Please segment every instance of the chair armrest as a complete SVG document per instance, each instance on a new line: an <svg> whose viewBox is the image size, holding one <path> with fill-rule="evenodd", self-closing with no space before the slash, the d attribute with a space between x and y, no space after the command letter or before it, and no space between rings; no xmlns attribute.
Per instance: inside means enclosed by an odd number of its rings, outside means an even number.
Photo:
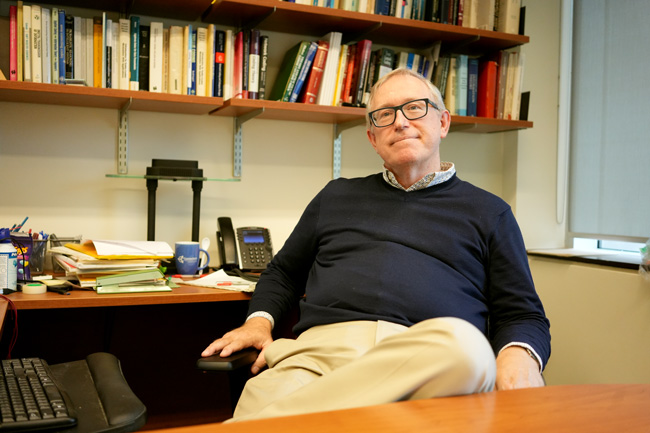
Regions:
<svg viewBox="0 0 650 433"><path fill-rule="evenodd" d="M259 354L258 350L252 349L245 349L235 353L228 357L222 357L218 355L215 355L198 359L196 363L196 367L201 370L208 371L232 371L244 366L251 365L257 358Z"/></svg>

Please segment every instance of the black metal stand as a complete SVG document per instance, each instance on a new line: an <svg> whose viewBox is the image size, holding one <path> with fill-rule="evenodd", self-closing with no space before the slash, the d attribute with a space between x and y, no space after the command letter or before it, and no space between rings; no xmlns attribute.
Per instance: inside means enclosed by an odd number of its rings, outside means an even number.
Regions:
<svg viewBox="0 0 650 433"><path fill-rule="evenodd" d="M204 179L202 176L202 170L198 168L198 161L165 160L153 159L152 166L147 168L146 183L148 194L148 199L147 240L151 241L155 240L156 195L158 184L158 180L191 180L193 193L192 222L192 241L198 242L199 238L199 224L200 216L201 194Z"/></svg>

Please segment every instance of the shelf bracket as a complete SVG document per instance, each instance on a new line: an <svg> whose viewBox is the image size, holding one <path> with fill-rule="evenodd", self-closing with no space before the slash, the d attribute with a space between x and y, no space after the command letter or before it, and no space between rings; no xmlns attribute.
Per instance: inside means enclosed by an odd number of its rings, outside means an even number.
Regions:
<svg viewBox="0 0 650 433"><path fill-rule="evenodd" d="M117 174L128 174L128 112L133 100L131 97L128 101L119 111L118 128L117 159Z"/></svg>
<svg viewBox="0 0 650 433"><path fill-rule="evenodd" d="M334 124L333 129L334 127L333 136L334 134L333 145L333 159L332 178L336 179L340 177L341 165L342 143L341 135L343 131L361 125L365 123L365 118L361 119L354 120L339 124Z"/></svg>
<svg viewBox="0 0 650 433"><path fill-rule="evenodd" d="M264 108L260 108L250 112L234 118L233 151L233 176L236 178L240 178L242 174L242 157L243 151L242 136L243 124L248 121L260 115L264 112Z"/></svg>

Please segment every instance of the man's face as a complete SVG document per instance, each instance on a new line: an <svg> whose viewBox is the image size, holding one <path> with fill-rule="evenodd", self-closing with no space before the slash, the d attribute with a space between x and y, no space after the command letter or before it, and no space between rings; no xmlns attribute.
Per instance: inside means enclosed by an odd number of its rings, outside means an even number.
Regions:
<svg viewBox="0 0 650 433"><path fill-rule="evenodd" d="M429 104L427 115L419 119L413 120L406 119L401 111L396 112L395 122L391 125L379 128L371 125L367 132L370 141L376 151L384 161L387 168L398 175L402 169L417 168L423 175L439 169L440 160L439 153L440 140L447 135L450 117L448 112L441 113ZM373 105L369 110L374 110L384 107L398 106L408 101L424 98L432 98L429 88L417 78L409 76L395 76L384 83L377 91L373 100Z"/></svg>

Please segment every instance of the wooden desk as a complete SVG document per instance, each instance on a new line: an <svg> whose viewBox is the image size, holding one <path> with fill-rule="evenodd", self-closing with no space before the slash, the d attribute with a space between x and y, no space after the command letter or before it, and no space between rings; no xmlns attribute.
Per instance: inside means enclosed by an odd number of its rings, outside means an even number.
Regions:
<svg viewBox="0 0 650 433"><path fill-rule="evenodd" d="M125 377L133 390L147 406L149 413L148 428L170 427L195 423L221 421L230 415L226 375L205 375L195 368L195 362L203 349L215 338L244 322L249 293L184 285L167 292L98 295L92 291L72 290L68 296L50 292L42 295L29 295L18 293L8 295L18 311L18 334L12 357L34 356L44 358L52 365L82 359L91 353L102 351L113 353L120 359ZM14 328L12 322L6 319L8 303L0 298L0 327L5 321L2 336L2 354L6 354Z"/></svg>
<svg viewBox="0 0 650 433"><path fill-rule="evenodd" d="M158 433L223 433L250 432L279 433L298 432L321 433L371 432L375 433L416 432L455 433L463 432L480 433L494 432L533 433L613 433L650 433L650 384L640 385L592 385L550 386L542 388L495 392L468 396L421 400L330 412L227 424L208 424L162 430Z"/></svg>

